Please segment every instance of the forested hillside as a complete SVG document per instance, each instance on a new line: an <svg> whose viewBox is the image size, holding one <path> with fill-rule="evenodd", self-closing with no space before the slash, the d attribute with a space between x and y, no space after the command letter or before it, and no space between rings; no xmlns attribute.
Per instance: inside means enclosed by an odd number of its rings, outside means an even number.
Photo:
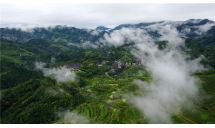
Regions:
<svg viewBox="0 0 215 128"><path fill-rule="evenodd" d="M160 51L164 50L168 51L167 45L169 40L159 40L162 35L159 31L153 29L152 25L167 25L174 26L186 44L175 49L182 49L182 52L188 56L186 59L195 59L202 56L200 63L206 68L191 75L197 78L200 84L197 85L200 90L199 95L190 102L192 109L182 108L178 111L171 114L172 123L215 123L215 30L214 21L204 19L198 22L194 22L190 20L182 22L158 22L120 25L112 29L101 26L96 29L82 29L64 26L60 26L45 28L35 28L26 30L11 28L0 28L1 41L0 44L1 73L0 71L1 85L0 95L1 105L0 109L1 115L1 123L150 123L150 119L134 104L131 97L145 94L140 87L135 82L139 80L149 83L153 81L152 74L145 65L144 61L137 57L136 50L138 45L133 38L128 36L123 40L117 38L117 40L110 40L114 43L108 43L107 39L117 32L125 29L127 33L131 31L143 31L155 40L155 45ZM200 31L201 26L206 24L213 24L207 31ZM121 40L126 43L120 44ZM139 35L135 32L135 36ZM171 77L172 74L167 74Z"/></svg>

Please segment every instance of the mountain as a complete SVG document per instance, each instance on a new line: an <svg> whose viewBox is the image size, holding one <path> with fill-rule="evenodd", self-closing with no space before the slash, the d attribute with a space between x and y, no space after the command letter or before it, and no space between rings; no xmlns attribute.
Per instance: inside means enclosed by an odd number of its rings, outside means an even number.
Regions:
<svg viewBox="0 0 215 128"><path fill-rule="evenodd" d="M97 29L95 30L100 31L107 31L111 29L104 26L99 26L95 28Z"/></svg>
<svg viewBox="0 0 215 128"><path fill-rule="evenodd" d="M191 74L197 77L200 83L199 87L204 93L189 103L195 106L191 111L183 108L180 112L173 114L171 118L174 123L215 123L215 113L214 109L215 101L215 78L215 22L207 19L192 19L185 21L173 21L145 22L134 24L123 24L111 29L101 25L94 29L82 29L73 27L59 26L45 28L39 27L24 30L17 28L0 28L0 58L1 64L0 69L1 86L0 95L1 123L150 123L141 110L127 100L132 96L145 95L145 92L140 92L141 88L133 81L138 80L146 82L152 81L151 73L145 67L141 65L141 61L135 55L134 51L137 47L134 46L135 42L119 38L112 34L122 34L120 30L125 30L125 34L130 30L142 30L153 39L160 50L165 49L165 44L169 40L159 40L162 34L166 34L176 40L175 35L180 35L185 42L185 47L182 46L183 54L187 53L188 56L193 59L203 56L202 64L210 70ZM103 40L108 39L115 43L120 43L117 45L108 43ZM115 40L110 40L110 36L115 37ZM120 41L129 42L121 45ZM168 30L173 30L174 33L168 33ZM158 28L164 28L161 33ZM75 80L67 79L73 76Z"/></svg>
<svg viewBox="0 0 215 128"><path fill-rule="evenodd" d="M170 21L150 22L146 23L130 24L123 24L111 29L104 26L98 26L95 30L87 29L81 29L73 27L62 26L58 26L45 28L33 28L29 30L25 31L20 30L22 29L18 29L12 28L13 29L5 28L0 28L1 35L1 39L5 39L17 41L21 40L23 41L27 41L31 39L50 39L63 38L69 41L78 42L81 40L94 42L100 37L104 35L104 33L110 33L116 30L119 30L123 28L133 28L144 29L150 32L151 32L150 27L150 26L155 25L171 25L176 27L178 31L186 36L193 37L190 35L196 36L206 32L213 26L214 26L215 22L207 19L189 19L191 20L183 21Z"/></svg>

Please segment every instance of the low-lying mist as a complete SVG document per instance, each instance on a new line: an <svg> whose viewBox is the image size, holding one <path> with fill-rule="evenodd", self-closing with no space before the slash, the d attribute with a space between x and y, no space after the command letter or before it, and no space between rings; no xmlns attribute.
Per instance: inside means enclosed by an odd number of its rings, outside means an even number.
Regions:
<svg viewBox="0 0 215 128"><path fill-rule="evenodd" d="M45 68L45 65L47 64L40 62L36 62L35 65L36 69L38 69L42 71L45 77L46 76L50 76L54 78L55 79L57 80L55 81L62 82L74 81L76 76L74 71L70 71L72 70L70 69L65 66L60 67L56 68Z"/></svg>
<svg viewBox="0 0 215 128"><path fill-rule="evenodd" d="M189 56L184 53L181 49L184 48L184 40L183 36L177 30L174 25L166 25L162 23L158 23L147 27L148 30L157 32L161 35L155 39L145 30L141 29L127 28L120 29L113 32L104 36L103 42L116 46L120 46L126 43L131 42L135 42L135 48L131 51L137 58L141 60L142 64L150 74L152 78L151 82L147 82L139 80L135 80L134 83L139 86L142 93L142 95L137 96L133 96L130 100L133 104L143 112L144 116L148 119L149 123L173 123L171 116L180 112L181 109L190 107L192 101L196 99L194 98L199 95L198 80L195 76L191 75L196 72L205 69L200 63L201 58L193 60L189 59ZM155 43L158 41L165 41L167 42L166 46L162 49Z"/></svg>
<svg viewBox="0 0 215 128"><path fill-rule="evenodd" d="M89 123L89 121L86 117L81 115L74 111L71 111L67 110L63 112L59 112L58 115L60 118L60 123L71 124L84 124Z"/></svg>

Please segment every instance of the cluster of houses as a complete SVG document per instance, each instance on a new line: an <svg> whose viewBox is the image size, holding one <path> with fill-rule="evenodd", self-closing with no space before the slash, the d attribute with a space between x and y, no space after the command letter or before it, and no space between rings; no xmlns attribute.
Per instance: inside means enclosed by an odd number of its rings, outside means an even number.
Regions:
<svg viewBox="0 0 215 128"><path fill-rule="evenodd" d="M65 66L73 71L76 71L80 69L81 65L82 64L68 64Z"/></svg>
<svg viewBox="0 0 215 128"><path fill-rule="evenodd" d="M108 61L103 61L100 63L96 64L98 68L103 66L105 65L109 65L111 68L111 70L105 73L105 75L109 75L114 76L118 74L118 73L124 69L125 69L131 66L140 66L141 64L141 60L136 60L133 62L124 62L120 60L116 60L118 61L114 61L114 63L110 64L110 62ZM65 66L73 71L76 71L80 69L81 68L81 64L68 64Z"/></svg>
<svg viewBox="0 0 215 128"><path fill-rule="evenodd" d="M107 75L115 76L121 71L124 69L126 69L131 66L140 66L141 65L141 61L139 60L135 60L135 62L129 62L131 63L127 62L124 62L120 60L115 61L112 65L112 66L111 70L105 73Z"/></svg>
<svg viewBox="0 0 215 128"><path fill-rule="evenodd" d="M137 66L141 65L141 61L139 60L134 61L136 62L129 62L131 63L127 62L124 62L120 60L116 61L115 61L113 65L113 68L116 69L123 69L127 68L131 66Z"/></svg>

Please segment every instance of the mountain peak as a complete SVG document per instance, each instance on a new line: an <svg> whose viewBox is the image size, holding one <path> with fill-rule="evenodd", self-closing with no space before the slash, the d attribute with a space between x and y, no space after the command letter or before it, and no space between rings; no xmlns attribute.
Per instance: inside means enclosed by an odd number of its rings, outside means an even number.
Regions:
<svg viewBox="0 0 215 128"><path fill-rule="evenodd" d="M110 29L111 28L108 28L104 26L98 26L96 29L96 30L101 31L106 31Z"/></svg>
<svg viewBox="0 0 215 128"><path fill-rule="evenodd" d="M184 23L184 24L193 25L203 25L209 23L210 23L214 22L208 19L188 19L190 20L186 20Z"/></svg>

